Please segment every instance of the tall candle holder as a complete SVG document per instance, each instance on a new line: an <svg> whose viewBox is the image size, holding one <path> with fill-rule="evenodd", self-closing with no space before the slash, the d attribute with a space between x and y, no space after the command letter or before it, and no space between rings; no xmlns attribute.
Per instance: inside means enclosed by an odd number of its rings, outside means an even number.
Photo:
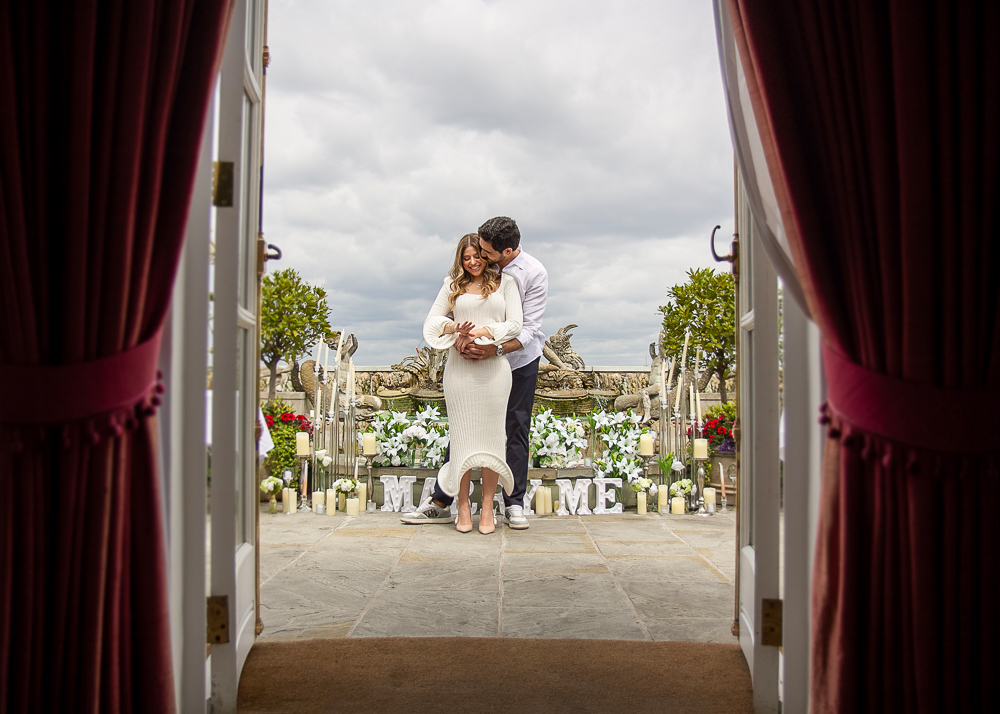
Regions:
<svg viewBox="0 0 1000 714"><path fill-rule="evenodd" d="M702 489L702 495L698 500L698 514L701 516L708 516L715 515L705 508L704 489ZM705 473L703 465L705 461L699 460L698 463L698 483L704 484L705 477Z"/></svg>
<svg viewBox="0 0 1000 714"><path fill-rule="evenodd" d="M308 512L312 510L310 492L308 486L308 479L309 481L308 470L309 456L304 456L300 455L300 488L301 496L298 510L301 512Z"/></svg>
<svg viewBox="0 0 1000 714"><path fill-rule="evenodd" d="M376 440L374 434L364 434L362 438L362 450L367 472L367 496L369 503L365 505L365 511L374 512L374 505L375 501L374 494L372 474L373 459L377 452Z"/></svg>

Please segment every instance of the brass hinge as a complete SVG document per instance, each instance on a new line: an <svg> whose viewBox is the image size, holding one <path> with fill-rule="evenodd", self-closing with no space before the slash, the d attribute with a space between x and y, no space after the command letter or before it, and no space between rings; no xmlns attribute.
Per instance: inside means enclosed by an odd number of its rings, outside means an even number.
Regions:
<svg viewBox="0 0 1000 714"><path fill-rule="evenodd" d="M207 615L206 619L207 629L207 642L211 644L229 643L229 632L228 627L229 617L227 596L207 596Z"/></svg>
<svg viewBox="0 0 1000 714"><path fill-rule="evenodd" d="M217 207L233 207L234 185L234 162L215 161L213 165L213 205Z"/></svg>
<svg viewBox="0 0 1000 714"><path fill-rule="evenodd" d="M783 644L782 637L783 601L780 599L763 599L762 603L761 644L765 646L772 646L781 647Z"/></svg>

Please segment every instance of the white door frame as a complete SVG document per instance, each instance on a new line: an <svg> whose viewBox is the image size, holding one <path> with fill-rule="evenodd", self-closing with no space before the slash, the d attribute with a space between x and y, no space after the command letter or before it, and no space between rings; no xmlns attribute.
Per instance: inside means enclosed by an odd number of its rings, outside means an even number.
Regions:
<svg viewBox="0 0 1000 714"><path fill-rule="evenodd" d="M211 645L211 696L213 712L235 712L239 676L255 637L256 603L255 521L260 500L256 486L256 442L254 436L258 399L257 244L260 191L260 164L263 61L263 3L259 0L238 0L234 11L221 68L219 90L218 161L233 164L232 206L216 206L216 241L214 295L213 375L212 379L211 594L228 599L228 642Z"/></svg>
<svg viewBox="0 0 1000 714"><path fill-rule="evenodd" d="M825 382L822 371L819 331L790 294L785 292L783 301L785 414L784 503L783 622L783 685L782 702L784 711L808 713L809 708L811 629L811 587L819 509L822 452L824 441L824 431L818 420L820 406L825 399Z"/></svg>
<svg viewBox="0 0 1000 714"><path fill-rule="evenodd" d="M780 490L778 440L779 417L777 276L757 239L742 183L738 181L739 284L738 347L740 441L738 497L739 519L739 593L739 637L752 677L755 712L778 712L778 647L762 643L762 603L764 599L779 600L779 558Z"/></svg>

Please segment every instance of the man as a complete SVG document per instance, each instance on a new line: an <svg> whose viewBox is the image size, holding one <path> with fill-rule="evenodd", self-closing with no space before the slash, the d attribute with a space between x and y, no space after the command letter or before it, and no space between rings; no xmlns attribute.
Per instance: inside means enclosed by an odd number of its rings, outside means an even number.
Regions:
<svg viewBox="0 0 1000 714"><path fill-rule="evenodd" d="M506 520L510 529L525 530L530 526L522 511L527 485L529 430L540 359L545 339L541 326L547 299L548 279L544 266L520 247L520 233L514 220L508 217L495 217L478 228L483 256L516 281L522 302L523 318L522 330L518 337L499 346L470 343L462 347L462 358L473 360L507 358L512 372L512 384L506 412L506 461L513 474L514 488L510 494L504 493ZM403 524L452 523L450 508L453 498L447 495L435 484L433 495L427 499L413 512L402 514Z"/></svg>

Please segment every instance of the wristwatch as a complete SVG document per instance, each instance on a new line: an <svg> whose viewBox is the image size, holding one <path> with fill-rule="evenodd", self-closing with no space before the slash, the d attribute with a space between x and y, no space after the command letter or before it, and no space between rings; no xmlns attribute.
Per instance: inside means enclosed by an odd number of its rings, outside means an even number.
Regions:
<svg viewBox="0 0 1000 714"><path fill-rule="evenodd" d="M503 355L504 353L504 349L503 344L498 344L496 347L496 356L499 357Z"/></svg>

